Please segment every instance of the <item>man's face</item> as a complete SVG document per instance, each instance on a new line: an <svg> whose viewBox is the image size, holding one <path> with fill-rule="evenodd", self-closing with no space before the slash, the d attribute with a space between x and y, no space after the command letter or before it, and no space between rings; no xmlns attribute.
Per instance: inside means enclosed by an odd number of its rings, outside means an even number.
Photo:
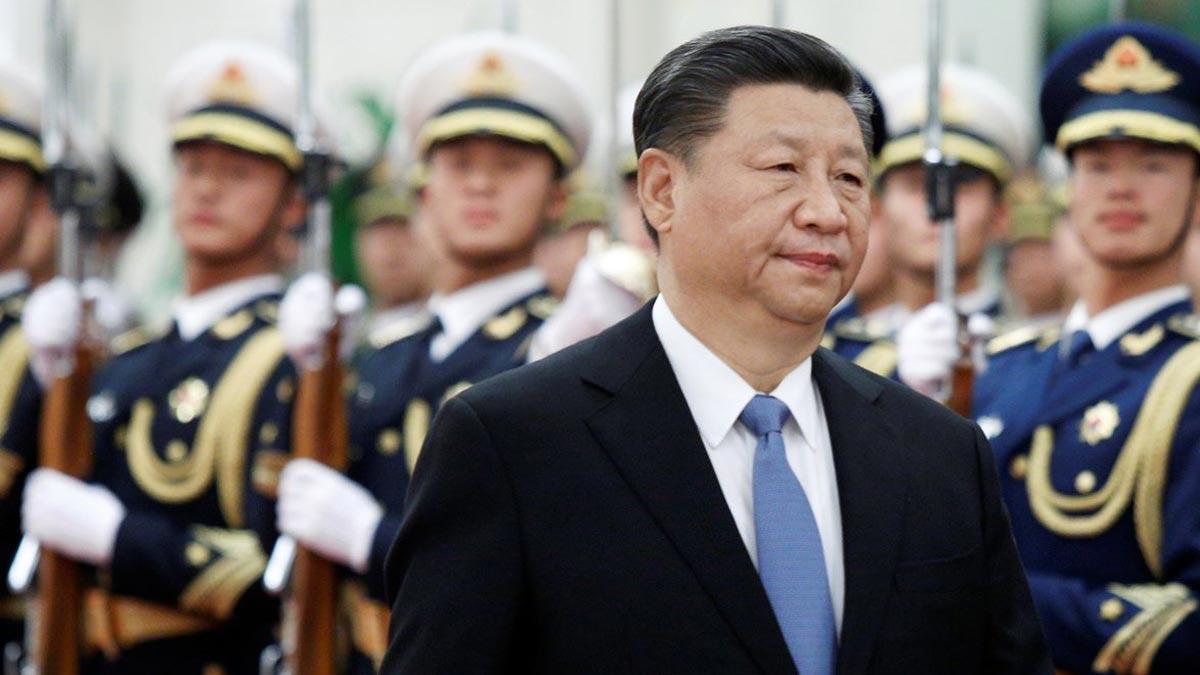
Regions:
<svg viewBox="0 0 1200 675"><path fill-rule="evenodd" d="M53 210L47 188L43 185L34 190L24 228L24 235L20 250L20 267L29 273L35 283L47 280L53 276L56 270L59 229L59 221L57 213Z"/></svg>
<svg viewBox="0 0 1200 675"><path fill-rule="evenodd" d="M451 260L469 267L486 267L530 255L545 223L560 217L565 206L566 192L557 177L557 167L551 155L540 147L496 137L467 137L439 144L431 151L429 180L422 193L422 207L429 215L432 232L439 246Z"/></svg>
<svg viewBox="0 0 1200 675"><path fill-rule="evenodd" d="M679 167L672 192L673 211L665 214L656 211L651 221L660 234L660 274L675 276L670 285L694 300L731 307L751 319L773 319L808 325L823 323L830 309L849 290L866 250L869 208L868 161L859 126L848 104L835 92L815 92L798 84L741 86L730 95L722 128L697 147L690 167Z"/></svg>
<svg viewBox="0 0 1200 675"><path fill-rule="evenodd" d="M560 298L565 296L577 266L587 253L589 237L592 232L603 227L603 223L594 222L576 224L565 230L548 234L539 241L535 249L533 261L545 279L547 287L553 294Z"/></svg>
<svg viewBox="0 0 1200 675"><path fill-rule="evenodd" d="M35 178L33 172L26 165L0 160L0 259L10 260L17 251L21 244L23 228L33 202Z"/></svg>
<svg viewBox="0 0 1200 675"><path fill-rule="evenodd" d="M1154 264L1178 254L1196 184L1196 162L1193 151L1134 140L1106 140L1089 143L1074 150L1072 157L1070 220L1078 233L1084 249L1102 266L1113 268L1133 268Z"/></svg>
<svg viewBox="0 0 1200 675"><path fill-rule="evenodd" d="M384 218L359 230L356 237L357 254L361 273L367 289L378 306L385 307L394 306L425 298L430 291L432 266L432 257L428 246L411 221L398 218Z"/></svg>
<svg viewBox="0 0 1200 675"><path fill-rule="evenodd" d="M882 214L888 228L888 246L891 259L898 268L915 275L932 279L935 275L939 257L939 228L928 216L924 167L917 162L890 170L883 179L880 194ZM997 192L993 179L982 173L971 173L969 179L956 181L954 215L958 271L968 271L978 268L990 243L1004 223L1007 211Z"/></svg>
<svg viewBox="0 0 1200 675"><path fill-rule="evenodd" d="M202 142L183 145L175 151L176 169L173 208L174 223L188 257L214 262L235 260L273 250L282 225L300 217L297 207L298 202L290 185L291 176L283 165L274 159L215 143Z"/></svg>

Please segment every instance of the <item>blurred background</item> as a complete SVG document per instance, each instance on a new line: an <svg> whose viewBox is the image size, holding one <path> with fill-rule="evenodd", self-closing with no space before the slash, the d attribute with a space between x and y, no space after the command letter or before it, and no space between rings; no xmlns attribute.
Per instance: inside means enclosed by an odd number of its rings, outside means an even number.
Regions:
<svg viewBox="0 0 1200 675"><path fill-rule="evenodd" d="M559 51L579 69L592 97L598 119L604 120L615 88L641 79L667 50L707 29L745 23L777 23L820 36L842 50L874 80L925 57L927 34L927 0L447 0L314 0L316 82L325 97L342 156L352 168L370 165L382 154L403 155L389 135L394 89L403 70L419 50L442 38L469 30L502 29L528 35ZM181 282L179 255L167 217L171 168L161 90L164 76L180 55L205 41L220 38L250 39L289 49L291 0L76 0L67 4L75 18L77 95L82 116L105 136L137 178L147 206L142 225L119 264L117 284L139 299L148 317L163 317ZM1022 97L1033 114L1039 72L1047 50L1077 32L1119 15L1169 25L1200 39L1200 1L1183 0L947 0L946 56L987 70ZM15 59L40 69L43 61L43 3L39 0L0 0L0 58ZM351 224L339 217L340 277L355 277L344 232ZM603 172L608 144L600 142L588 165Z"/></svg>

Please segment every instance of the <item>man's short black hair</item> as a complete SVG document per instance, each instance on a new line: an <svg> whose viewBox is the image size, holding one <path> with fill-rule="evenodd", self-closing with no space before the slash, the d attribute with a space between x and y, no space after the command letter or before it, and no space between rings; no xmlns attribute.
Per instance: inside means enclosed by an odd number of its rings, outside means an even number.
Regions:
<svg viewBox="0 0 1200 675"><path fill-rule="evenodd" d="M761 26L739 26L710 31L675 48L664 57L649 75L636 99L633 118L633 130L636 150L639 156L648 148L658 148L678 156L690 165L698 143L717 132L723 125L728 102L734 90L742 86L766 84L799 84L817 92L832 92L842 96L854 113L863 137L865 151L870 157L872 144L871 116L873 107L869 96L863 92L855 70L840 52L818 38L797 31ZM651 227L651 236L657 240L656 233Z"/></svg>
<svg viewBox="0 0 1200 675"><path fill-rule="evenodd" d="M857 117L868 157L872 144L870 117L873 107L869 98L862 90L855 70L840 52L818 38L797 31L761 26L740 26L710 31L679 46L667 54L649 75L637 97L633 117L633 127L636 150L639 155L648 148L660 148L689 160L698 142L721 129L729 98L736 88L748 85L786 83L800 84L816 92L833 92L843 97Z"/></svg>

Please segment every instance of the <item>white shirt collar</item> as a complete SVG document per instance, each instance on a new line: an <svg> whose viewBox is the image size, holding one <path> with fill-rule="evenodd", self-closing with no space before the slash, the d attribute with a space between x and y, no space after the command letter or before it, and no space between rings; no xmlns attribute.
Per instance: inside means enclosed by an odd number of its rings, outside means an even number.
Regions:
<svg viewBox="0 0 1200 675"><path fill-rule="evenodd" d="M979 313L985 313L999 302L999 292L993 285L984 283L974 290L958 295L956 302L958 311L967 316Z"/></svg>
<svg viewBox="0 0 1200 675"><path fill-rule="evenodd" d="M704 442L710 449L718 446L736 423L742 411L757 392L729 366L711 351L676 319L664 298L660 295L656 298L652 311L653 324ZM806 439L817 438L818 411L815 388L812 378L812 360L810 356L787 375L770 395L784 402L792 413L792 417ZM814 446L811 439L808 447Z"/></svg>
<svg viewBox="0 0 1200 675"><path fill-rule="evenodd" d="M1089 316L1082 301L1077 301L1064 322L1062 332L1064 339L1079 330L1087 330L1097 351L1102 350L1149 316L1173 304L1188 301L1191 295L1187 285L1179 284L1151 291L1119 303L1102 311L1093 317Z"/></svg>
<svg viewBox="0 0 1200 675"><path fill-rule="evenodd" d="M9 296L27 289L29 285L29 276L24 270L11 270L6 272L0 273L0 298Z"/></svg>
<svg viewBox="0 0 1200 675"><path fill-rule="evenodd" d="M368 322L367 334L373 334L377 331L387 328L400 321L411 322L415 325L423 320L428 320L428 314L425 301L422 300L389 307L373 312Z"/></svg>
<svg viewBox="0 0 1200 675"><path fill-rule="evenodd" d="M447 295L436 293L428 300L427 306L430 312L441 321L442 330L431 342L431 354L436 361L444 359L474 334L495 313L525 296L530 295L545 287L545 279L535 268L529 267L472 285Z"/></svg>
<svg viewBox="0 0 1200 675"><path fill-rule="evenodd" d="M223 284L203 292L180 299L176 303L172 313L182 339L190 341L202 334L231 311L258 296L281 292L283 288L282 278L277 275L258 275Z"/></svg>

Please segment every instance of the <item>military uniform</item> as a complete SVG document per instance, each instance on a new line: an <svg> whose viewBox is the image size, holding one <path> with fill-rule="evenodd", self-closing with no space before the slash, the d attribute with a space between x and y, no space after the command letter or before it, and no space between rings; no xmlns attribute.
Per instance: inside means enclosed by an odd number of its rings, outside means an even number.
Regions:
<svg viewBox="0 0 1200 675"><path fill-rule="evenodd" d="M24 479L31 467L36 465L38 454L37 438L41 404L41 391L29 369L29 348L20 327L21 310L28 291L22 273L11 272L0 275L0 389L0 560L7 564L12 562L21 538L20 509ZM4 644L23 641L24 636L24 599L11 594L6 583L0 591L0 640Z"/></svg>
<svg viewBox="0 0 1200 675"><path fill-rule="evenodd" d="M279 470L286 461L295 376L274 323L279 293L259 291L263 286L281 287L280 280L267 277L220 287L217 292L239 291L241 297L200 335L185 340L178 327L153 339L135 332L118 339L118 352L96 376L87 412L94 426L94 481L109 488L128 509L118 533L110 567L99 575L100 583L86 598L89 645L101 651L94 664L98 672L198 672L214 664L231 673L256 672L260 652L271 642L278 602L266 596L260 581L268 550L275 537L273 498Z"/></svg>
<svg viewBox="0 0 1200 675"><path fill-rule="evenodd" d="M283 280L274 274L235 279L180 300L170 331L157 335L135 330L116 339L112 357L95 376L86 412L93 426L93 483L106 489L124 506L110 557L84 596L86 671L101 673L258 673L261 651L273 641L279 602L266 594L261 581L267 554L276 538L274 501L279 473L287 459L296 376L275 323ZM167 84L171 139L176 146L193 142L216 143L277 160L293 173L302 161L290 132L296 102L294 65L280 54L255 44L213 43L191 52L174 67Z"/></svg>
<svg viewBox="0 0 1200 675"><path fill-rule="evenodd" d="M532 336L557 305L537 270L527 268L470 285L451 294L434 294L427 303L425 321L404 321L376 330L356 358L349 404L350 450L349 478L367 489L385 510L374 535L366 572L348 588L354 646L352 672L372 672L384 655L389 609L383 587L383 561L400 527L405 489L432 417L446 400L473 384L525 363ZM590 134L590 118L578 80L562 60L527 40L496 34L472 34L434 46L411 67L400 87L400 108L405 111L405 129L418 152L424 154L438 142L476 135L494 135L540 146L552 155L564 175L577 167L585 152Z"/></svg>
<svg viewBox="0 0 1200 675"><path fill-rule="evenodd" d="M974 415L994 447L1013 530L1057 667L1073 673L1194 673L1200 663L1200 507L1200 319L1192 314L1190 292L1182 284L1145 293L1091 316L1078 304L1060 328L1029 327L997 337L989 343L990 363L975 385ZM1195 74L1200 71L1200 49L1168 31L1137 24L1118 24L1090 32L1067 45L1049 61L1041 99L1046 134L1065 151L1093 139L1130 138L1188 146L1200 153L1200 98Z"/></svg>
<svg viewBox="0 0 1200 675"><path fill-rule="evenodd" d="M24 271L8 270L0 274L0 560L6 567L12 561L21 537L20 509L24 479L38 459L37 437L41 398L41 392L29 369L29 347L20 327L23 305L28 293L29 279ZM45 166L41 150L41 84L33 73L15 63L5 63L0 66L0 161L26 165L40 178ZM11 595L6 583L0 591L0 645L23 640L24 599Z"/></svg>

